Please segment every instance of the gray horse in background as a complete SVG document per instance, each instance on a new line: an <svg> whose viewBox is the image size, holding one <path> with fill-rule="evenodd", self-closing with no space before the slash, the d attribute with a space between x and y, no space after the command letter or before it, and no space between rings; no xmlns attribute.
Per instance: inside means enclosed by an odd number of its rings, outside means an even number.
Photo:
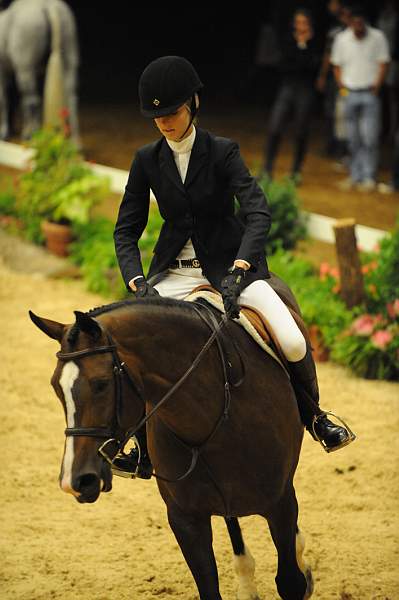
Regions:
<svg viewBox="0 0 399 600"><path fill-rule="evenodd" d="M9 84L14 74L17 91L20 97L22 118L21 138L28 139L32 133L43 125L51 125L59 121L61 108L66 107L69 113L69 122L72 137L78 142L77 87L77 72L79 61L79 54L75 18L69 6L61 0L15 0L8 8L0 11L0 139L7 139L10 134L10 125Z"/></svg>

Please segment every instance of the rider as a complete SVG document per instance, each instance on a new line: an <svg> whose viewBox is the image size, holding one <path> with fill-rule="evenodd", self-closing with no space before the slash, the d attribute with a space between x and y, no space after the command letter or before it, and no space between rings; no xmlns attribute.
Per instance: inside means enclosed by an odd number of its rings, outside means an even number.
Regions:
<svg viewBox="0 0 399 600"><path fill-rule="evenodd" d="M312 427L328 451L335 450L351 442L353 438L346 428L334 424L320 408L316 371L310 348L287 307L268 282L269 274L264 248L271 221L270 211L263 193L241 158L238 145L229 139L218 137L195 126L195 118L199 109L202 84L196 71L189 61L180 56L163 56L151 62L144 70L139 81L139 94L142 115L153 119L162 136L158 140L139 149L133 161L114 232L116 252L122 274L128 289L138 297L160 295L184 300L197 285L210 284L221 292L226 313L232 318L238 317L241 303L253 307L266 317L288 361L303 423L315 438ZM164 222L149 271L148 280L144 277L138 242L147 224L151 189L154 193ZM137 467L138 453L135 449L130 455L117 459L118 468L131 472ZM141 432L141 476L147 476L150 465L145 446L145 432ZM235 215L234 204L236 198L241 208Z"/></svg>

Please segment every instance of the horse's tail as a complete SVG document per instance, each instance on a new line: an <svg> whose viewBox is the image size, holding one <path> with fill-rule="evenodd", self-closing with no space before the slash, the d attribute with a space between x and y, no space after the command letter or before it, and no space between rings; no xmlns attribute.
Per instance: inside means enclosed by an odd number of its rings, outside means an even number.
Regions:
<svg viewBox="0 0 399 600"><path fill-rule="evenodd" d="M51 50L46 70L43 97L43 122L44 126L55 126L60 124L61 118L61 112L65 105L65 95L63 73L63 64L61 52L61 24L59 12L55 2L50 1L46 4L45 8L50 25L51 35Z"/></svg>

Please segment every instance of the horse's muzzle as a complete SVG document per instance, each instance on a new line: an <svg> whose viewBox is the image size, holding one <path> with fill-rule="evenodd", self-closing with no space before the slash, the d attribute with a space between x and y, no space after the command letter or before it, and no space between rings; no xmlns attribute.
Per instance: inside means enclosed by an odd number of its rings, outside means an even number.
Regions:
<svg viewBox="0 0 399 600"><path fill-rule="evenodd" d="M100 494L101 490L101 480L96 473L86 473L75 478L72 483L75 491L79 493L79 496L76 497L79 503L90 503L95 502L98 498Z"/></svg>
<svg viewBox="0 0 399 600"><path fill-rule="evenodd" d="M101 492L109 492L112 488L112 476L111 471L105 464L100 478L96 473L86 473L75 478L73 482L73 489L80 494L76 498L79 503L92 503L97 500Z"/></svg>

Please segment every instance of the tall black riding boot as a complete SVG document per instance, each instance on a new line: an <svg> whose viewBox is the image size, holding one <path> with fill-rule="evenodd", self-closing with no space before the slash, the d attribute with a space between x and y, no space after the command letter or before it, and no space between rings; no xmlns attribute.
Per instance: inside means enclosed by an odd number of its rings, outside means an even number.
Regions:
<svg viewBox="0 0 399 600"><path fill-rule="evenodd" d="M334 424L319 407L319 392L317 380L316 368L310 348L308 347L305 357L299 361L295 362L289 362L289 368L292 378L292 382L296 395L300 414L302 421L307 429L315 440L319 441L327 452L337 450L353 441L355 437L353 433L344 427Z"/></svg>
<svg viewBox="0 0 399 600"><path fill-rule="evenodd" d="M121 453L113 462L112 470L114 474L124 477L150 479L152 475L153 469L151 461L148 453L147 444L146 427L144 424L137 432L135 436L137 443L128 454Z"/></svg>

